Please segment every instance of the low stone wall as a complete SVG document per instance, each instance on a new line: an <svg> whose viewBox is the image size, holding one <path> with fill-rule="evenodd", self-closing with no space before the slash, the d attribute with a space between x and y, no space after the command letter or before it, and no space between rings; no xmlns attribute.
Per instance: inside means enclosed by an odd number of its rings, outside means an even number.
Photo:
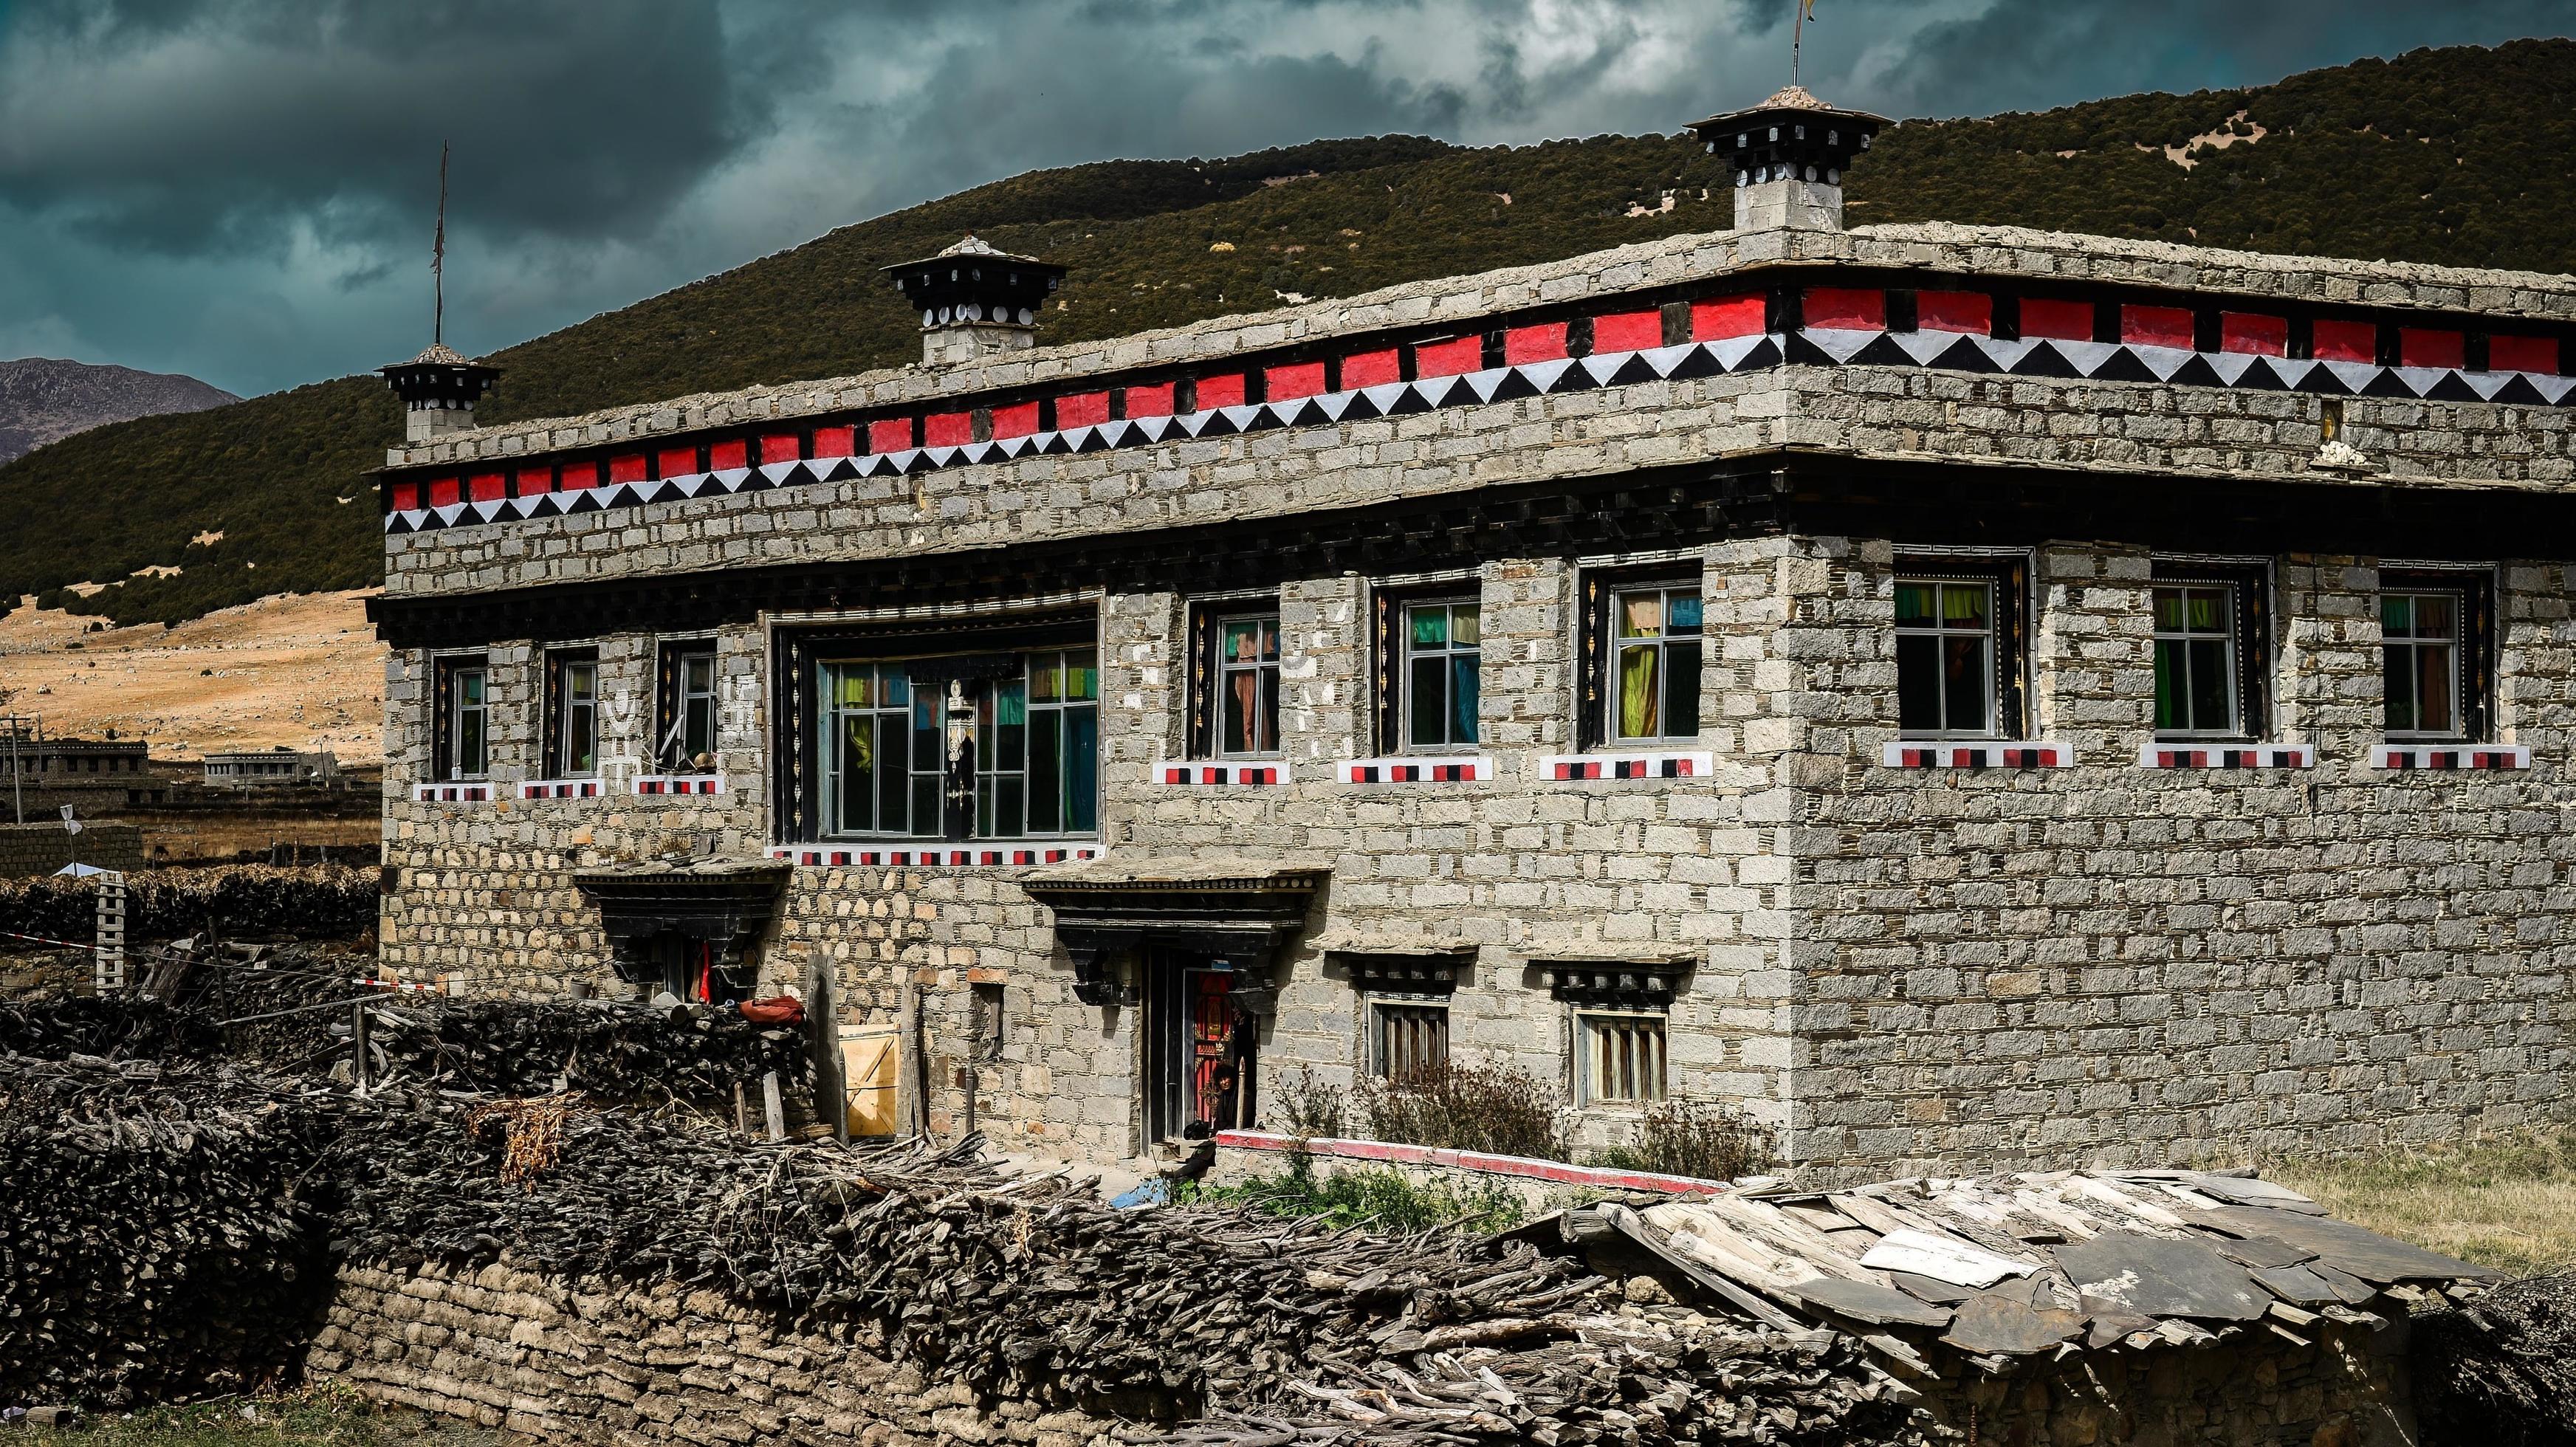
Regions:
<svg viewBox="0 0 2576 1447"><path fill-rule="evenodd" d="M980 1405L963 1388L925 1380L917 1365L888 1363L868 1332L843 1339L780 1329L713 1292L666 1284L647 1292L618 1284L564 1283L497 1265L474 1271L390 1270L354 1265L342 1270L337 1297L306 1361L309 1376L337 1380L367 1397L551 1441L613 1441L625 1447L650 1443L845 1442L864 1444L959 1441L1028 1444L1032 1447L1107 1447L1112 1421L1076 1412L1046 1412L1019 1402Z"/></svg>
<svg viewBox="0 0 2576 1447"><path fill-rule="evenodd" d="M80 835L69 834L58 819L22 824L0 824L0 878L49 875L74 862L119 870L137 870L142 867L143 855L140 830L129 823L85 823Z"/></svg>

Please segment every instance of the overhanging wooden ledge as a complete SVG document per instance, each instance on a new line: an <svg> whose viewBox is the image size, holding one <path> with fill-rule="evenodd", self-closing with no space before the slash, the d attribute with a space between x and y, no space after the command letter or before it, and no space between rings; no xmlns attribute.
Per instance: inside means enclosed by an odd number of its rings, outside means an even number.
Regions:
<svg viewBox="0 0 2576 1447"><path fill-rule="evenodd" d="M1276 997L1267 975L1279 947L1304 928L1315 894L1332 875L1329 862L1217 855L1165 857L1112 858L1030 873L1017 881L1033 900L1055 911L1055 930L1074 968L1076 998L1095 1007L1133 1002L1134 991L1112 973L1111 962L1118 957L1151 946L1198 951L1248 977L1253 984L1234 993L1239 1004L1263 1014Z"/></svg>

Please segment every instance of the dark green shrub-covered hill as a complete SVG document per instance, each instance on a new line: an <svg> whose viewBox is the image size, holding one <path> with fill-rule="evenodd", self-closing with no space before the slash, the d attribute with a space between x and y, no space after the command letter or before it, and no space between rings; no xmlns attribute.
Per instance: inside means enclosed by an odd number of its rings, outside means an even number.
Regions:
<svg viewBox="0 0 2576 1447"><path fill-rule="evenodd" d="M1046 338L1083 340L1729 225L1722 177L1688 137L1606 137L1479 150L1409 136L1323 142L1216 161L1106 162L1023 175L874 219L493 355L507 375L485 414L502 421L892 365L916 355L914 321L876 269L944 247L966 230L1072 268ZM2562 271L2576 270L2576 117L2559 99L2576 91L2576 41L2428 51L2313 72L2254 89L2113 98L2038 114L1905 124L1889 131L1851 183L1852 223L1930 220L2009 224L2275 251ZM126 579L83 607L125 622L181 619L271 593L366 586L380 579L381 535L369 470L399 433L399 411L374 377L341 378L208 411L102 427L0 467L0 596L34 592L59 603L65 583ZM172 563L176 576L133 576Z"/></svg>

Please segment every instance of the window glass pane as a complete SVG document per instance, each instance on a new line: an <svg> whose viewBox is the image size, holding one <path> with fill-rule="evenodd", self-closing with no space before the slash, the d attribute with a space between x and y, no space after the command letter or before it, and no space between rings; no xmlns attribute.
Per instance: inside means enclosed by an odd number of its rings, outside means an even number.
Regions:
<svg viewBox="0 0 2576 1447"><path fill-rule="evenodd" d="M1266 656L1263 637L1264 629L1261 620L1245 619L1223 623L1221 657L1230 662L1254 661Z"/></svg>
<svg viewBox="0 0 2576 1447"><path fill-rule="evenodd" d="M1951 583L1942 585L1943 624L1950 628L1985 628L1989 621L1988 590L1984 585Z"/></svg>
<svg viewBox="0 0 2576 1447"><path fill-rule="evenodd" d="M2390 594L2382 596L2381 605L2383 632L2386 637L2394 638L2409 636L2412 628L2413 600L2405 595Z"/></svg>
<svg viewBox="0 0 2576 1447"><path fill-rule="evenodd" d="M1944 727L1954 730L1979 731L1987 727L1987 665L1988 641L1984 636L1944 636Z"/></svg>
<svg viewBox="0 0 2576 1447"><path fill-rule="evenodd" d="M902 713L882 713L869 716L862 725L876 742L870 758L877 777L876 791L879 814L871 826L882 833L902 834L909 829L910 772L904 767L907 720Z"/></svg>
<svg viewBox="0 0 2576 1447"><path fill-rule="evenodd" d="M1699 733L1700 645L1694 641L1676 641L1665 647L1663 736L1669 738L1693 738Z"/></svg>
<svg viewBox="0 0 2576 1447"><path fill-rule="evenodd" d="M2457 637L2457 600L2451 596L2432 594L2415 597L2412 601L2415 623L2415 636L2420 638L2453 639Z"/></svg>
<svg viewBox="0 0 2576 1447"><path fill-rule="evenodd" d="M2392 733L2414 732L2418 729L2414 695L2413 648L2404 644L2391 644L2384 648L2383 682L2385 701L2385 728Z"/></svg>
<svg viewBox="0 0 2576 1447"><path fill-rule="evenodd" d="M1253 669L1241 669L1228 672L1221 694L1220 711L1219 748L1222 753L1251 753L1261 749L1255 722L1259 707L1259 674Z"/></svg>
<svg viewBox="0 0 2576 1447"><path fill-rule="evenodd" d="M1047 653L1032 656L1029 662L1028 696L1033 702L1048 702L1060 697L1063 684L1063 659L1061 654Z"/></svg>
<svg viewBox="0 0 2576 1447"><path fill-rule="evenodd" d="M874 797L874 718L865 714L843 715L838 732L839 747L835 761L835 806L829 826L832 832L862 832L874 826L870 808Z"/></svg>
<svg viewBox="0 0 2576 1447"><path fill-rule="evenodd" d="M2186 729L2183 710L2186 693L2187 661L2180 640L2160 639L2155 642L2155 727L2161 731Z"/></svg>
<svg viewBox="0 0 2576 1447"><path fill-rule="evenodd" d="M943 781L938 775L917 773L912 776L911 791L911 836L938 838L944 834Z"/></svg>
<svg viewBox="0 0 2576 1447"><path fill-rule="evenodd" d="M1095 832L1098 826L1098 728L1096 707L1070 707L1064 711L1065 766L1064 803L1064 830L1073 833Z"/></svg>
<svg viewBox="0 0 2576 1447"><path fill-rule="evenodd" d="M1415 745L1436 747L1447 742L1444 730L1448 712L1446 661L1441 656L1415 657L1411 664L1409 683L1409 742Z"/></svg>
<svg viewBox="0 0 2576 1447"><path fill-rule="evenodd" d="M1929 635L1899 636L1897 643L1900 727L1907 731L1929 732L1941 728L1939 640Z"/></svg>
<svg viewBox="0 0 2576 1447"><path fill-rule="evenodd" d="M2184 727L2203 732L2226 731L2233 727L2232 677L2228 664L2228 647L2224 639L2195 639L2188 643L2190 670L2190 718Z"/></svg>
<svg viewBox="0 0 2576 1447"><path fill-rule="evenodd" d="M826 691L836 705L843 708L863 708L871 704L874 670L866 666L826 666L831 682Z"/></svg>
<svg viewBox="0 0 2576 1447"><path fill-rule="evenodd" d="M2188 628L2195 633L2223 633L2229 626L2228 616L2230 595L2227 590L2189 590Z"/></svg>
<svg viewBox="0 0 2576 1447"><path fill-rule="evenodd" d="M453 765L456 772L466 776L479 776L487 771L485 728L485 715L479 703L460 712Z"/></svg>
<svg viewBox="0 0 2576 1447"><path fill-rule="evenodd" d="M480 706L484 701L486 675L480 670L465 670L457 675L455 685L457 697L469 706Z"/></svg>
<svg viewBox="0 0 2576 1447"><path fill-rule="evenodd" d="M1480 641L1479 605L1475 603L1464 603L1451 607L1449 615L1450 640L1453 647L1466 648L1477 646Z"/></svg>
<svg viewBox="0 0 2576 1447"><path fill-rule="evenodd" d="M2461 727L2456 716L2454 650L2448 644L2420 644L2414 647L2418 720L2415 727L2426 732L2453 733Z"/></svg>
<svg viewBox="0 0 2576 1447"><path fill-rule="evenodd" d="M934 687L915 691L912 710L912 770L917 773L935 774L944 771L945 751L940 691Z"/></svg>
<svg viewBox="0 0 2576 1447"><path fill-rule="evenodd" d="M1452 655L1452 717L1449 742L1469 745L1479 740L1478 710L1479 692L1478 668L1480 655L1472 650Z"/></svg>
<svg viewBox="0 0 2576 1447"><path fill-rule="evenodd" d="M1896 587L1896 620L1899 625L1929 625L1933 616L1933 584L1901 582Z"/></svg>
<svg viewBox="0 0 2576 1447"><path fill-rule="evenodd" d="M998 734L990 767L1007 772L1020 772L1026 768L1026 742L1030 717L1024 684L1015 681L990 683L988 697L992 699Z"/></svg>
<svg viewBox="0 0 2576 1447"><path fill-rule="evenodd" d="M1619 656L1620 688L1618 702L1619 735L1624 738L1650 738L1658 736L1658 707L1660 695L1657 685L1657 649L1650 645L1632 645L1622 649Z"/></svg>
<svg viewBox="0 0 2576 1447"><path fill-rule="evenodd" d="M1442 606L1427 606L1409 609L1410 640L1416 648L1445 646L1447 639L1448 610Z"/></svg>
<svg viewBox="0 0 2576 1447"><path fill-rule="evenodd" d="M1060 710L1041 713L1029 733L1028 826L1031 833L1055 833L1063 828L1063 799L1065 788L1063 773L1063 714Z"/></svg>
<svg viewBox="0 0 2576 1447"><path fill-rule="evenodd" d="M907 705L910 700L909 676L894 666L877 669L877 678L881 701L886 707L901 707Z"/></svg>
<svg viewBox="0 0 2576 1447"><path fill-rule="evenodd" d="M987 837L1014 838L1025 834L1025 777L1015 773L997 776L993 781L994 801L994 817Z"/></svg>
<svg viewBox="0 0 2576 1447"><path fill-rule="evenodd" d="M1068 701L1096 700L1099 695L1099 675L1096 653L1086 650L1064 654L1065 670L1063 696Z"/></svg>
<svg viewBox="0 0 2576 1447"><path fill-rule="evenodd" d="M1279 724L1281 685L1280 671L1275 668L1263 670L1260 676L1262 693L1258 715L1261 746L1264 751L1276 751L1280 749Z"/></svg>
<svg viewBox="0 0 2576 1447"><path fill-rule="evenodd" d="M2154 626L2158 632L2174 632L2182 629L2185 606L2182 590L2173 588L2157 588L2153 590Z"/></svg>
<svg viewBox="0 0 2576 1447"><path fill-rule="evenodd" d="M1658 637L1663 629L1664 598L1661 592L1621 594L1620 601L1621 637L1626 638Z"/></svg>
<svg viewBox="0 0 2576 1447"><path fill-rule="evenodd" d="M1667 597L1666 622L1669 633L1676 635L1696 634L1701 631L1703 624L1703 599L1694 592L1674 592Z"/></svg>

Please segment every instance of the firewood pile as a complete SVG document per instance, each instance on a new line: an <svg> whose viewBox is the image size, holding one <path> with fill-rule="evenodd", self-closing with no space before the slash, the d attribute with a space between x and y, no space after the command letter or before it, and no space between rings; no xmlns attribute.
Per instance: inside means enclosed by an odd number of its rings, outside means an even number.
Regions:
<svg viewBox="0 0 2576 1447"><path fill-rule="evenodd" d="M135 940L161 940L218 933L228 938L353 939L375 929L379 904L377 871L338 864L291 867L236 865L129 872L128 933ZM94 882L69 876L0 881L0 932L80 942L90 939L95 925L96 893Z"/></svg>
<svg viewBox="0 0 2576 1447"><path fill-rule="evenodd" d="M111 1062L76 1053L62 1060L0 1060L0 1241L0 1389L11 1402L48 1401L118 1406L255 1387L290 1370L328 1302L333 1277L321 1201L302 1177L332 1133L332 1102L189 1063Z"/></svg>
<svg viewBox="0 0 2576 1447"><path fill-rule="evenodd" d="M2431 1447L2483 1447L2576 1442L2576 1272L2560 1272L2507 1283L2458 1308L2426 1316L2416 1326L2412 1348L2414 1392L2425 1441Z"/></svg>

